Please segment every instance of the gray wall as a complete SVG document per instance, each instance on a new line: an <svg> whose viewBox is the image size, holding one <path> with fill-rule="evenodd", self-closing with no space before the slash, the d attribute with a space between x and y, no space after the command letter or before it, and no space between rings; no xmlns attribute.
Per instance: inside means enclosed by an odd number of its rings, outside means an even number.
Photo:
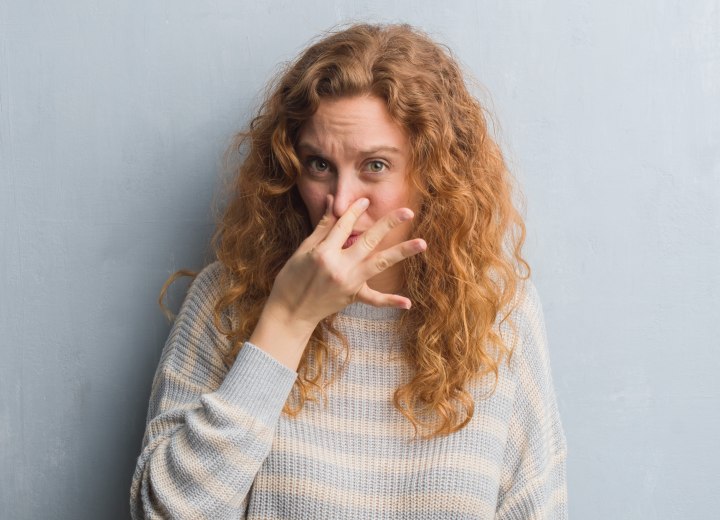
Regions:
<svg viewBox="0 0 720 520"><path fill-rule="evenodd" d="M528 254L544 304L557 389L569 444L569 486L573 519L702 519L720 511L719 393L720 331L720 6L713 0L559 1L433 2L397 1L272 2L121 2L0 0L0 507L4 518L126 518L129 482L139 450L151 380L168 327L154 303L162 281L176 268L202 266L213 219L210 210L222 153L234 131L243 126L268 76L320 31L348 18L412 22L449 44L490 93L502 130L502 142L527 195Z"/></svg>

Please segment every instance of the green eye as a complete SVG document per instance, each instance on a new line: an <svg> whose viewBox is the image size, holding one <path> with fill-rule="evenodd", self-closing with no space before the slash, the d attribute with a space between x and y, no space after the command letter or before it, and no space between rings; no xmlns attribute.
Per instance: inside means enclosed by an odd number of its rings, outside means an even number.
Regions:
<svg viewBox="0 0 720 520"><path fill-rule="evenodd" d="M314 157L316 158L309 158L308 165L310 169L320 172L326 171L329 167L328 162L321 158Z"/></svg>
<svg viewBox="0 0 720 520"><path fill-rule="evenodd" d="M371 161L368 165L369 170L374 173L378 173L384 170L386 166L382 161L376 161Z"/></svg>

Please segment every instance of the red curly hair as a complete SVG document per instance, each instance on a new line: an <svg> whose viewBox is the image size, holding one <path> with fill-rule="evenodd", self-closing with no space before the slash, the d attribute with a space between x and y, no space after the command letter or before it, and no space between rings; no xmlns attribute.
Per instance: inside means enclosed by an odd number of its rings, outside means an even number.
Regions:
<svg viewBox="0 0 720 520"><path fill-rule="evenodd" d="M421 193L421 209L415 217L413 235L423 237L429 246L424 254L405 259L406 291L414 306L402 316L401 326L407 340L405 354L416 372L412 380L396 389L393 403L425 437L452 433L464 427L473 416L474 401L467 389L470 380L492 374L497 382L499 365L513 352L493 327L508 318L521 279L530 277L530 267L520 254L526 232L522 217L512 202L515 185L496 142L489 135L484 109L468 91L461 68L447 49L410 25L355 25L329 34L310 46L270 84L266 98L246 132L239 133L230 151L242 157L234 171L228 201L213 237L213 250L227 272L222 295L215 307L215 324L232 342L225 359L229 366L254 329L278 272L311 231L309 216L295 186L302 169L295 147L300 129L324 99L373 94L384 101L391 116L408 134L411 145L410 180ZM298 369L299 376L284 411L294 415L330 382L328 363L338 358L327 333L336 336L347 351L347 342L334 327L332 315L316 327ZM166 282L165 290L179 272Z"/></svg>

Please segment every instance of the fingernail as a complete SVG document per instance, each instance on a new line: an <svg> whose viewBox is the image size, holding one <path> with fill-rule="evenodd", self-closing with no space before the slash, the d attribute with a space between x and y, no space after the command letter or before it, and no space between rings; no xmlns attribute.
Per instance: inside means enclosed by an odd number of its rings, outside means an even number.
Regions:
<svg viewBox="0 0 720 520"><path fill-rule="evenodd" d="M360 200L359 198L359 204L360 208L367 208L369 205L369 199L365 198L361 198Z"/></svg>

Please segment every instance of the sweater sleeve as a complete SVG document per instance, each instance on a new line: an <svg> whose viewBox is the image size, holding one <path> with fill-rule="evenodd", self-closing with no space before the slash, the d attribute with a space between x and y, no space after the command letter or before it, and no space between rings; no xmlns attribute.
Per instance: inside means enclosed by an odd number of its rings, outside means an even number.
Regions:
<svg viewBox="0 0 720 520"><path fill-rule="evenodd" d="M535 286L528 280L526 284L526 293L519 317L522 342L511 358L511 369L517 380L513 409L503 463L496 520L567 520L566 457L566 441L560 420L556 398L552 382L546 332L541 304Z"/></svg>
<svg viewBox="0 0 720 520"><path fill-rule="evenodd" d="M245 343L232 367L227 371L222 360L222 355L229 343L213 324L213 308L218 295L220 268L217 262L202 271L192 284L164 348L152 385L146 429L131 486L130 500L132 519L222 519L243 517L247 496L255 476L270 450L276 426L297 374L249 343Z"/></svg>

